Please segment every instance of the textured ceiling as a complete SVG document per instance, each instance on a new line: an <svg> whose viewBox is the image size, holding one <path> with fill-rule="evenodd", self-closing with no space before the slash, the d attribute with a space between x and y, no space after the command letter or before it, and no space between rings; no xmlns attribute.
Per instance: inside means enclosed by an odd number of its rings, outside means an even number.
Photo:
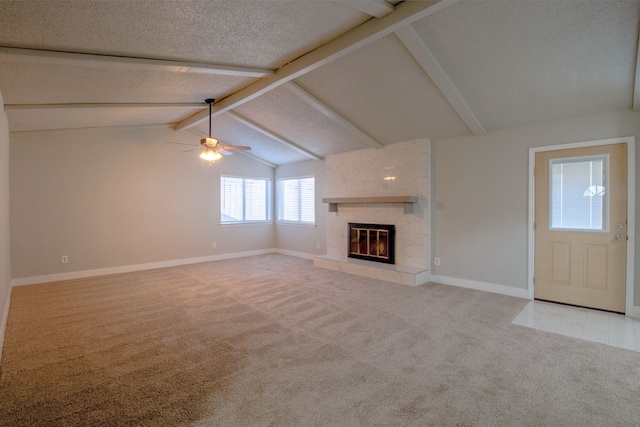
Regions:
<svg viewBox="0 0 640 427"><path fill-rule="evenodd" d="M293 150L285 144L279 143L255 130L247 127L233 118L228 114L224 114L213 119L212 126L215 131L215 136L223 143L229 145L249 145L252 149L250 153L255 156L273 164L280 164L308 160L309 158L297 151ZM206 135L208 131L208 123L204 123L197 128L202 134Z"/></svg>
<svg viewBox="0 0 640 427"><path fill-rule="evenodd" d="M466 127L428 76L413 59L410 54L395 35L391 34L319 69L300 77L297 81L302 85L368 134L375 135L379 142L384 145L428 137L433 138L468 133Z"/></svg>
<svg viewBox="0 0 640 427"><path fill-rule="evenodd" d="M60 65L54 62L45 66L29 64L27 60L20 63L0 57L0 85L6 104L79 103L165 103L194 102L204 103L204 99L209 97L218 98L238 90L256 80L245 77L173 72L162 69L156 70L127 69L126 67L106 67L90 64Z"/></svg>
<svg viewBox="0 0 640 427"><path fill-rule="evenodd" d="M283 87L279 87L258 98L243 105L235 110L245 117L257 117L257 123L264 127L271 129L279 129L279 135L291 141L295 141L300 145L321 156L325 156L329 154L365 148L360 140L346 129L334 123Z"/></svg>
<svg viewBox="0 0 640 427"><path fill-rule="evenodd" d="M15 109L7 111L11 126L11 132L49 130L122 126L155 125L159 123L171 123L176 121L180 118L194 113L195 108L173 107L156 107L116 108L81 107L77 108L45 108Z"/></svg>
<svg viewBox="0 0 640 427"><path fill-rule="evenodd" d="M60 129L172 125L184 137L207 132L207 112L202 103L205 98L214 97L213 135L228 144L253 146L252 155L275 165L320 158L331 154L425 138L438 138L492 132L500 129L631 107L640 111L640 83L636 81L640 0L458 0L428 1L332 0L193 0L186 2L155 0L118 1L60 0L0 1L0 83L11 132L55 131Z"/></svg>
<svg viewBox="0 0 640 427"><path fill-rule="evenodd" d="M488 131L596 112L630 108L632 100L638 37L638 15L639 3L635 1L587 0L555 1L501 1L461 2L413 25L430 47ZM452 28L464 28L464 31L452 31Z"/></svg>
<svg viewBox="0 0 640 427"><path fill-rule="evenodd" d="M56 0L0 1L0 13L3 27L0 31L0 40L3 45L102 54L180 59L257 67L276 68L314 49L369 19L367 15L328 1L255 0L190 0L186 2L171 0Z"/></svg>

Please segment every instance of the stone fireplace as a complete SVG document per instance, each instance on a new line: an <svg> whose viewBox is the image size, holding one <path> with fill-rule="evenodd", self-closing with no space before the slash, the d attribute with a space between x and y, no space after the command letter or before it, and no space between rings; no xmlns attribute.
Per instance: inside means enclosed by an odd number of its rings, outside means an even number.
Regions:
<svg viewBox="0 0 640 427"><path fill-rule="evenodd" d="M428 281L429 251L428 193L429 185L429 140L422 140L390 145L382 149L371 149L327 156L327 191L323 200L327 205L327 254L315 257L314 262L316 266L408 285L415 286ZM370 242L367 250L363 246L358 249L359 255L366 254L369 258L351 256L352 234L347 231L350 224L384 224L394 226L395 242L393 262L373 262L379 260L371 258L371 241L376 251L376 259L380 248L370 234L366 234Z"/></svg>

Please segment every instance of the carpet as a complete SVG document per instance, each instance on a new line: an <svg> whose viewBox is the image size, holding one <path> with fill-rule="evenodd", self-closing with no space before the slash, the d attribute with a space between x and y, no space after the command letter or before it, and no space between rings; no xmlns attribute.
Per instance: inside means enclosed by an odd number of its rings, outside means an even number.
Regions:
<svg viewBox="0 0 640 427"><path fill-rule="evenodd" d="M640 421L640 354L638 353L510 324L528 301L511 297L436 284L414 288L313 267L312 261L276 254L266 255L13 288L0 374L0 426L503 426L638 425Z"/></svg>

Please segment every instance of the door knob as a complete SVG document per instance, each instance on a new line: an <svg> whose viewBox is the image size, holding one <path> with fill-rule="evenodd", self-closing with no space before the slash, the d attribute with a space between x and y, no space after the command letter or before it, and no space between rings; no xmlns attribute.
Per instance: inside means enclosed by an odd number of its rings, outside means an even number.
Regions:
<svg viewBox="0 0 640 427"><path fill-rule="evenodd" d="M621 240L626 240L626 236L625 236L622 234L618 233L617 235L616 233L616 237L615 235L616 240L623 241Z"/></svg>

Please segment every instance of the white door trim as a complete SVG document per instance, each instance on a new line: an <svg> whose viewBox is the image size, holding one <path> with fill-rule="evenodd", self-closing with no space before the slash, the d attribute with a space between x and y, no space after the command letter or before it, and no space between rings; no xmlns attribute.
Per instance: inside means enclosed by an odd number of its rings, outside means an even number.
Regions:
<svg viewBox="0 0 640 427"><path fill-rule="evenodd" d="M535 183L534 175L535 155L538 152L616 144L624 143L627 147L627 172L627 216L628 226L627 231L628 237L627 244L626 299L625 306L627 315L640 316L640 307L634 307L634 263L635 219L635 136L608 139L529 148L529 186L528 193L529 198L528 221L528 265L527 269L528 281L528 293L529 299L534 299L534 284L533 280L535 255L534 244Z"/></svg>

